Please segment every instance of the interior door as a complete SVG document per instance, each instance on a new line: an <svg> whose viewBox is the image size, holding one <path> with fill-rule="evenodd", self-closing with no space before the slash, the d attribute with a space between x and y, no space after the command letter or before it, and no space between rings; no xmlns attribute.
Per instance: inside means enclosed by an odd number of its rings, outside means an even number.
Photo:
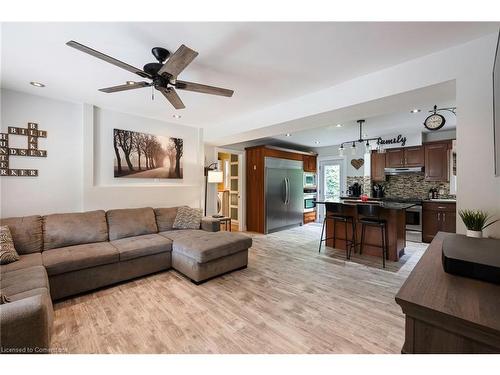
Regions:
<svg viewBox="0 0 500 375"><path fill-rule="evenodd" d="M288 205L287 225L299 224L303 223L304 195L303 184L303 171L299 169L289 169L287 175L289 187L288 186L289 194L288 201L287 205Z"/></svg>
<svg viewBox="0 0 500 375"><path fill-rule="evenodd" d="M266 206L266 233L287 225L287 206L285 205L286 193L286 184L285 180L287 176L287 170L266 167L266 184L265 188Z"/></svg>

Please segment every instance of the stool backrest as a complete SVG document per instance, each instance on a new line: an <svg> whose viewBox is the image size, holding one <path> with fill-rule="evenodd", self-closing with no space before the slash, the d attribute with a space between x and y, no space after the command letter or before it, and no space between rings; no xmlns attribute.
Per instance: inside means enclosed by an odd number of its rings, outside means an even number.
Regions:
<svg viewBox="0 0 500 375"><path fill-rule="evenodd" d="M331 202L327 202L325 203L326 211L327 212L340 214L344 212L344 205L340 203Z"/></svg>
<svg viewBox="0 0 500 375"><path fill-rule="evenodd" d="M380 205L376 204L358 204L357 207L357 212L359 216L368 217L372 217L376 218L380 217L381 209Z"/></svg>

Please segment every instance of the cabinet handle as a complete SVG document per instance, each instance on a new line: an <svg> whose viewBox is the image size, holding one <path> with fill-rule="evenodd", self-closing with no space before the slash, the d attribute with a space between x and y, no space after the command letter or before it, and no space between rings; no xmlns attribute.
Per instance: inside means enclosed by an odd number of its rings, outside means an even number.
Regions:
<svg viewBox="0 0 500 375"><path fill-rule="evenodd" d="M442 220L441 219L441 212L438 212L438 221Z"/></svg>

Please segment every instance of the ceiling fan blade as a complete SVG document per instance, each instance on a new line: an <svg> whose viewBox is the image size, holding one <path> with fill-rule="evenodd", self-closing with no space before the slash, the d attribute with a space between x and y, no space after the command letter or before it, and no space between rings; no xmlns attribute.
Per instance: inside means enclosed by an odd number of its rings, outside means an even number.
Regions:
<svg viewBox="0 0 500 375"><path fill-rule="evenodd" d="M121 85L110 87L99 89L99 91L107 93L110 93L123 91L141 88L151 86L151 84L143 81L139 82L134 82L129 84L129 83Z"/></svg>
<svg viewBox="0 0 500 375"><path fill-rule="evenodd" d="M173 77L177 77L194 59L199 53L189 48L182 44L178 49L167 61L162 67L157 74L163 75L167 74Z"/></svg>
<svg viewBox="0 0 500 375"><path fill-rule="evenodd" d="M152 78L151 76L142 70L114 58L98 51L86 46L75 41L70 41L65 44L83 52L91 55L114 65L131 72L136 74L144 78Z"/></svg>
<svg viewBox="0 0 500 375"><path fill-rule="evenodd" d="M165 89L160 89L161 92L174 107L176 109L184 109L185 107L184 103L182 101L178 95L174 88L170 87Z"/></svg>
<svg viewBox="0 0 500 375"><path fill-rule="evenodd" d="M196 83L184 81L177 80L174 86L178 89L196 92L215 95L230 97L233 95L234 91L232 90Z"/></svg>

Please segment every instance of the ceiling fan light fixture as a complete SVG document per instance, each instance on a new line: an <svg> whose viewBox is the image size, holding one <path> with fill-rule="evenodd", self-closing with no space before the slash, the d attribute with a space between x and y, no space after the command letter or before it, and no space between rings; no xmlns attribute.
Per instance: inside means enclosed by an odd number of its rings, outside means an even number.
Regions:
<svg viewBox="0 0 500 375"><path fill-rule="evenodd" d="M45 86L45 84L39 82L33 81L32 82L31 80L30 85L40 88L46 87Z"/></svg>

